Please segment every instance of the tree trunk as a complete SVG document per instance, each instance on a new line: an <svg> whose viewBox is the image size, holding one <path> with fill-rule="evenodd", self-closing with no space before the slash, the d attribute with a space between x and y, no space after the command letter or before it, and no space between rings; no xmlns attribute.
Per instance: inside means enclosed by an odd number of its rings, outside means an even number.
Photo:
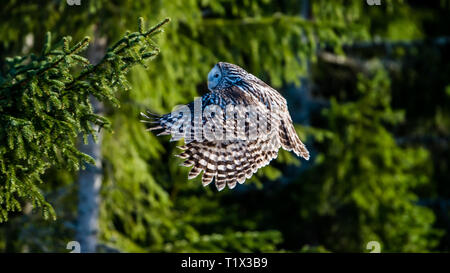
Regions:
<svg viewBox="0 0 450 273"><path fill-rule="evenodd" d="M97 237L99 229L99 224L98 220L100 200L100 191L102 180L101 147L102 141L102 131L98 132L98 126L93 127L98 133L98 138L95 143L92 136L88 136L88 141L87 145L81 144L80 151L89 155L96 161L95 165L86 164L86 168L79 173L78 214L76 234L76 239L80 244L81 252L96 252L97 244ZM94 25L94 40L87 52L88 58L93 65L97 64L105 54L106 38L100 38L96 27ZM104 111L102 103L93 97L90 98L95 113L102 115Z"/></svg>

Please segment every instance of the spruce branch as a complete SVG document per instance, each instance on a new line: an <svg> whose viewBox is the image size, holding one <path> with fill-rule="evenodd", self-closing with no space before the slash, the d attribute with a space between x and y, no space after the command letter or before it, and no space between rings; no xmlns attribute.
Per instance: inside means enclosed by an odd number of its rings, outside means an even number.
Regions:
<svg viewBox="0 0 450 273"><path fill-rule="evenodd" d="M6 59L8 69L4 76L0 74L0 144L0 216L0 222L6 221L10 211L22 211L22 203L28 200L34 208L41 207L44 218L56 218L55 212L52 207L45 199L38 186L43 183L41 176L51 167L65 168L69 170L77 170L86 162L94 163L92 158L78 150L76 140L80 133L86 139L89 134L95 135L93 124L106 128L110 121L94 112L88 96L93 95L101 101L107 101L118 107L119 103L115 96L116 91L131 89L125 76L131 67L140 64L146 66L145 62L159 54L159 48L151 38L162 32L162 28L169 20L168 18L146 31L143 18L139 18L138 32L128 33L110 48L98 64L93 65L84 57L80 55L89 45L90 38L86 37L71 47L71 36L64 37L57 45L52 45L51 34L47 33L40 57L33 54Z"/></svg>

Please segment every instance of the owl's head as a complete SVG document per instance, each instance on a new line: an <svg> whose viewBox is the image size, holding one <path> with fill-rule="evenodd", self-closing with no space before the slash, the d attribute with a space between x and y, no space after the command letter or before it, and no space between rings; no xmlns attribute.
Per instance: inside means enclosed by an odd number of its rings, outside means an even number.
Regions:
<svg viewBox="0 0 450 273"><path fill-rule="evenodd" d="M212 91L217 91L229 87L246 78L248 72L236 65L224 62L219 62L214 66L208 74L208 89Z"/></svg>

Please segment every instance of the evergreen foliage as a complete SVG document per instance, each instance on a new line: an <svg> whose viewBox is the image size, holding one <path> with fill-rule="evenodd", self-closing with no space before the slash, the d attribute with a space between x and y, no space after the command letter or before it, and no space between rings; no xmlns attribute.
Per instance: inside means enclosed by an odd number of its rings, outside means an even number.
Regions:
<svg viewBox="0 0 450 273"><path fill-rule="evenodd" d="M44 182L40 177L50 166L75 170L79 169L81 161L94 162L91 158L77 150L76 136L82 134L86 143L88 134L97 135L92 128L93 124L108 128L110 122L105 118L94 113L89 100L91 94L101 101L107 101L116 106L120 105L115 96L116 90L129 90L129 84L125 76L131 67L137 64L145 65L145 61L158 54L159 50L151 38L161 31L160 27L169 21L167 19L149 30L145 30L142 17L139 21L139 32L128 33L108 50L104 58L94 66L85 58L79 54L89 46L89 37L71 46L71 37L66 37L58 44L52 45L51 34L47 33L45 45L40 55L31 54L21 57L8 58L6 74L0 76L0 121L3 125L0 130L0 142L8 144L0 146L0 181L5 181L0 186L0 222L5 221L9 211L20 211L24 200L31 201L33 208L42 207L45 218L56 216L52 207L43 197L38 184Z"/></svg>
<svg viewBox="0 0 450 273"><path fill-rule="evenodd" d="M386 128L404 122L404 112L391 108L390 81L386 72L378 68L370 79L360 74L356 89L358 98L354 101L342 102L331 99L331 107L323 112L327 120L329 133L323 143L324 150L317 158L317 166L307 172L317 181L314 185L305 186L314 200L314 210L308 209L310 213L334 224L320 228L328 235L323 239L327 245L333 245L337 251L362 251L368 241L377 241L382 243L382 247L385 252L419 252L435 247L442 232L431 227L436 218L430 209L416 205L419 199L415 191L428 184L431 170L430 155L426 150L420 147L402 147L396 143L394 136Z"/></svg>

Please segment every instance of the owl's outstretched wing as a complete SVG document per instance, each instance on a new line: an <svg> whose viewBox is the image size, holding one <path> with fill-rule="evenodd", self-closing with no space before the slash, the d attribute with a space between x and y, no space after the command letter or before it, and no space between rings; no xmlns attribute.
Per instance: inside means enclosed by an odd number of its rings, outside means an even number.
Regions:
<svg viewBox="0 0 450 273"><path fill-rule="evenodd" d="M274 121L281 144L283 149L294 152L298 156L300 156L309 161L309 153L306 147L299 138L295 130L287 105L285 98L277 91L255 76L250 74L250 77L244 82L238 83L239 88L246 92L250 93L259 99L259 101L265 105L270 114L270 120Z"/></svg>
<svg viewBox="0 0 450 273"><path fill-rule="evenodd" d="M196 178L203 170L202 183L205 187L210 184L215 178L215 184L219 192L227 186L232 190L238 183L242 184L254 174L260 168L268 165L271 160L277 157L280 144L276 142L276 139L267 139L261 140L260 139L249 141L234 141L212 142L211 141L201 142L194 141L179 148L184 151L177 156L186 160L180 165L188 167L192 166L188 176L189 179Z"/></svg>
<svg viewBox="0 0 450 273"><path fill-rule="evenodd" d="M237 129L238 123L234 121L239 117L243 118L246 114L245 111L249 109L244 107L252 107L256 112L255 114L264 115L257 110L265 108L258 100L251 95L245 93L237 87L233 86L222 92L208 93L188 104L178 107L173 111L167 114L160 116L149 111L140 114L144 119L142 122L150 124L147 130L152 131L160 130L157 136L166 135L172 135L171 141L177 141L184 137L187 143L196 139L207 139L203 131L203 129L207 122L211 124L218 123L223 128L224 132L227 130L232 131L236 134L243 134ZM215 105L224 117L212 119L207 115L209 108L214 106ZM236 117L232 117L226 116L227 110L229 106L243 106L243 108L235 108L236 112ZM199 132L201 135L194 135Z"/></svg>
<svg viewBox="0 0 450 273"><path fill-rule="evenodd" d="M199 112L199 101L192 102L185 106L183 111L175 111L162 116L154 116L150 130L162 130L158 135L172 135L172 140L178 140L185 136L185 145L180 147L183 151L178 157L186 160L181 164L188 167L192 166L188 176L189 180L196 177L203 171L202 182L204 186L209 185L214 180L218 190L223 190L227 184L230 189L235 187L237 183L243 183L261 168L269 164L277 156L280 147L309 159L309 154L305 147L298 137L293 126L286 104L285 100L278 92L266 85L255 84L250 92L241 86L234 86L224 89L220 92L207 93L201 98L200 119L195 122ZM208 123L217 125L224 132L231 131L234 138L230 139L224 138L211 139L201 130L201 136L196 135L197 129L201 129ZM208 118L206 113L208 108L216 105L223 111L223 115L214 120ZM260 117L266 117L266 124L269 131L251 130L259 126ZM236 106L237 111L230 116L226 114L229 105ZM247 117L244 123L239 123L238 118ZM148 115L142 114L146 119L153 119ZM249 108L254 115L248 115ZM243 124L244 128L238 128L239 124Z"/></svg>

